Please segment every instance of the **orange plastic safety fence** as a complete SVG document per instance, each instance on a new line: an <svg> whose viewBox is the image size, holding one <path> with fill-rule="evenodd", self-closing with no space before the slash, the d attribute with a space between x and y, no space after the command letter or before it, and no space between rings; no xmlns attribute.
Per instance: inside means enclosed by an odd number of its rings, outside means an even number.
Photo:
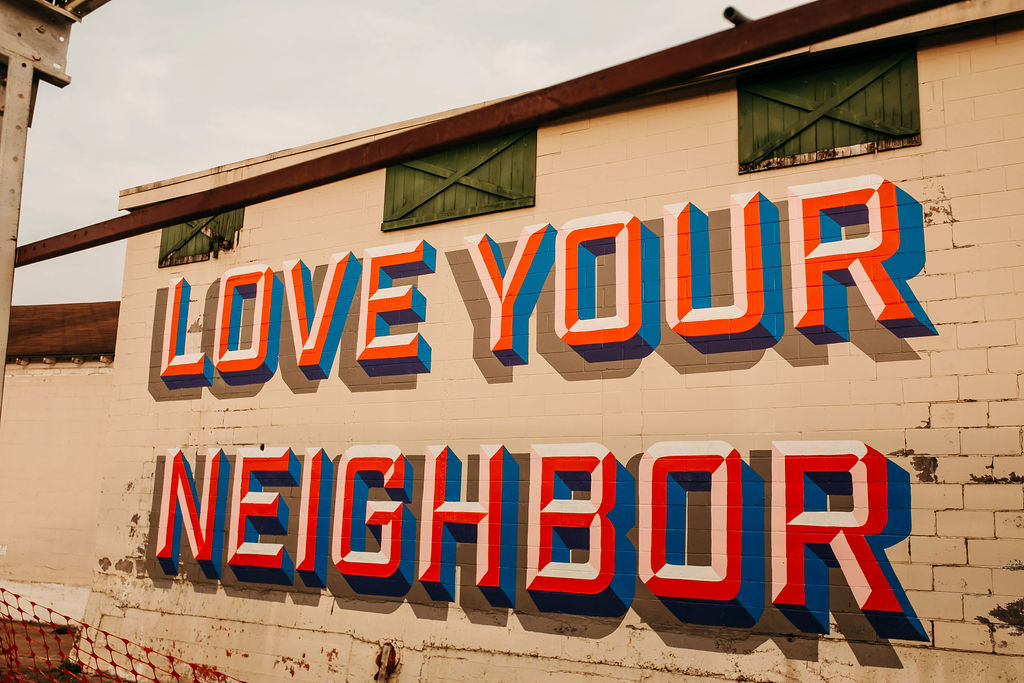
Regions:
<svg viewBox="0 0 1024 683"><path fill-rule="evenodd" d="M158 652L61 614L0 587L0 683L51 681L57 683L110 681L204 683L242 683L209 667L187 662Z"/></svg>

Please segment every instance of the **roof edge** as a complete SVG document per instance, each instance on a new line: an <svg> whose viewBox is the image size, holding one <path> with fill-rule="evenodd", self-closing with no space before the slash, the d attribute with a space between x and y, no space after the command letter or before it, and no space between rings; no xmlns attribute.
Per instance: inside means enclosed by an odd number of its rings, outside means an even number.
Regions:
<svg viewBox="0 0 1024 683"><path fill-rule="evenodd" d="M11 311L7 354L8 358L112 356L115 350L120 306L120 301L106 301L66 304L22 305L12 306Z"/></svg>
<svg viewBox="0 0 1024 683"><path fill-rule="evenodd" d="M378 169L450 146L533 126L681 82L929 10L965 1L961 0L819 0L577 78L543 88L282 168L138 209L133 212L17 248L17 265L25 265L152 231L181 222L266 201Z"/></svg>

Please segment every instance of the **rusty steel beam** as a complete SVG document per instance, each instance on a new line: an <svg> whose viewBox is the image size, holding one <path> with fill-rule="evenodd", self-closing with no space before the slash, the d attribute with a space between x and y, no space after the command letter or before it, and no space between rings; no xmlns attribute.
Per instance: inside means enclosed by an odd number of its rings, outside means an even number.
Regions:
<svg viewBox="0 0 1024 683"><path fill-rule="evenodd" d="M698 77L924 11L962 0L819 0L612 67L496 103L274 171L137 209L130 213L19 247L16 265L26 265L153 231L170 225L258 203L378 169L481 138L527 128L662 87L685 82Z"/></svg>

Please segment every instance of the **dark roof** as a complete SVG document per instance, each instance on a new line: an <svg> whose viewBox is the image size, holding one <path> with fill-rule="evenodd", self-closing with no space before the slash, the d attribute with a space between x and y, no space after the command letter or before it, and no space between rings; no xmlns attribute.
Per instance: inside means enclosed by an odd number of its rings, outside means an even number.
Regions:
<svg viewBox="0 0 1024 683"><path fill-rule="evenodd" d="M273 171L135 209L131 213L18 247L16 263L21 266L130 237L179 223L228 211L382 168L459 144L528 128L668 86L677 85L722 70L924 11L964 0L819 0L578 78L510 98Z"/></svg>
<svg viewBox="0 0 1024 683"><path fill-rule="evenodd" d="M107 302L20 306L13 306L11 311L7 357L72 356L85 356L114 354L120 302Z"/></svg>

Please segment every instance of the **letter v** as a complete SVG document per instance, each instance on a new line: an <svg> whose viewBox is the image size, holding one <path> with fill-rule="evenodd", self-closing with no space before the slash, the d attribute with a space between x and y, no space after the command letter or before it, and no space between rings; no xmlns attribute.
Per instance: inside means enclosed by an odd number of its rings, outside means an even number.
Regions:
<svg viewBox="0 0 1024 683"><path fill-rule="evenodd" d="M313 286L310 271L301 260L292 260L284 262L285 274L284 278L298 366L309 380L325 379L329 374L340 343L340 339L361 273L361 266L352 251L332 255L315 309L313 305Z"/></svg>

